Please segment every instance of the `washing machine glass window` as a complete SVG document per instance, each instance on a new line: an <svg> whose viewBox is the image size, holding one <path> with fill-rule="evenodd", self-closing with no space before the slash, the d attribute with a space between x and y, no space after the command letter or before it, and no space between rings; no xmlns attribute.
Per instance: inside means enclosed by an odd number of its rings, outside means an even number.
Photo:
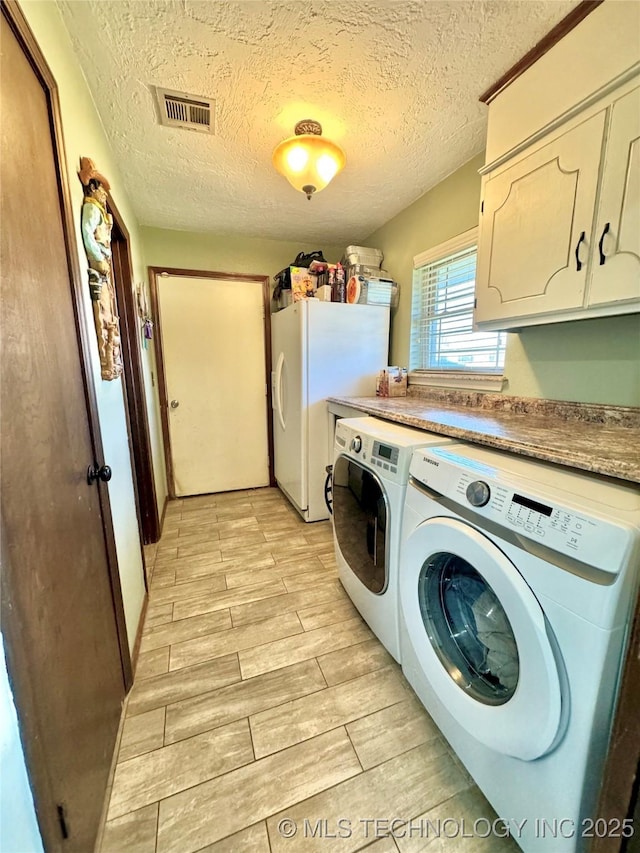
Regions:
<svg viewBox="0 0 640 853"><path fill-rule="evenodd" d="M349 567L371 593L380 594L385 592L388 582L387 557L388 545L387 536L389 515L386 497L381 483L373 473L346 457L340 456L335 462L333 476L333 504L335 536L340 549Z"/></svg>
<svg viewBox="0 0 640 853"><path fill-rule="evenodd" d="M433 554L424 564L419 575L418 586L419 606L428 637L440 661L456 684L478 701L490 705L502 705L512 697L518 684L519 670L519 657L514 633L505 611L491 586L468 562L456 555L446 552Z"/></svg>

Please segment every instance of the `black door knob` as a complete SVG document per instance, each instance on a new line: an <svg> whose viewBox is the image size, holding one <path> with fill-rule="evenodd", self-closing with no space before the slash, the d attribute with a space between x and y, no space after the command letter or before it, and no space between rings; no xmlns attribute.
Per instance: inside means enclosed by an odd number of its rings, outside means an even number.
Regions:
<svg viewBox="0 0 640 853"><path fill-rule="evenodd" d="M112 476L112 469L107 464L100 467L94 465L88 467L87 474L87 484L92 485L98 478L103 482L109 482Z"/></svg>

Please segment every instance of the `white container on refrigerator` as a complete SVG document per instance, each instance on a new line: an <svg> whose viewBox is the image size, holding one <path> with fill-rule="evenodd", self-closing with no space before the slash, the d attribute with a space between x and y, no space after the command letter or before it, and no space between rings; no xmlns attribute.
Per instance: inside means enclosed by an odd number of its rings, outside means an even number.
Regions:
<svg viewBox="0 0 640 853"><path fill-rule="evenodd" d="M272 346L272 378L274 425L275 476L279 486L304 519L309 522L327 519L329 514L324 497L326 466L331 463L329 427L326 398L330 396L374 396L377 371L388 362L389 307L322 302L311 299L297 302L271 316Z"/></svg>

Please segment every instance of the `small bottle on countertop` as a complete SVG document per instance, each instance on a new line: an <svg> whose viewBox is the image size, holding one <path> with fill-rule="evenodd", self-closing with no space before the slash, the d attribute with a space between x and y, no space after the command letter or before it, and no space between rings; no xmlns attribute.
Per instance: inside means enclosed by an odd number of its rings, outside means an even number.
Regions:
<svg viewBox="0 0 640 853"><path fill-rule="evenodd" d="M340 262L336 265L335 276L336 302L346 303L346 290L345 271Z"/></svg>

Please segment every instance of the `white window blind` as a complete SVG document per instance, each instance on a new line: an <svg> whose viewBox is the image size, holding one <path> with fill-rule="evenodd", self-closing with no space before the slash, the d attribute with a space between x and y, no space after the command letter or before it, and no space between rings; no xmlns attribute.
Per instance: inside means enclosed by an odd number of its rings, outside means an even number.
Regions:
<svg viewBox="0 0 640 853"><path fill-rule="evenodd" d="M473 317L477 247L477 228L415 259L412 302L412 328L410 358L411 369L496 373L502 371L506 344L506 333L473 332Z"/></svg>

